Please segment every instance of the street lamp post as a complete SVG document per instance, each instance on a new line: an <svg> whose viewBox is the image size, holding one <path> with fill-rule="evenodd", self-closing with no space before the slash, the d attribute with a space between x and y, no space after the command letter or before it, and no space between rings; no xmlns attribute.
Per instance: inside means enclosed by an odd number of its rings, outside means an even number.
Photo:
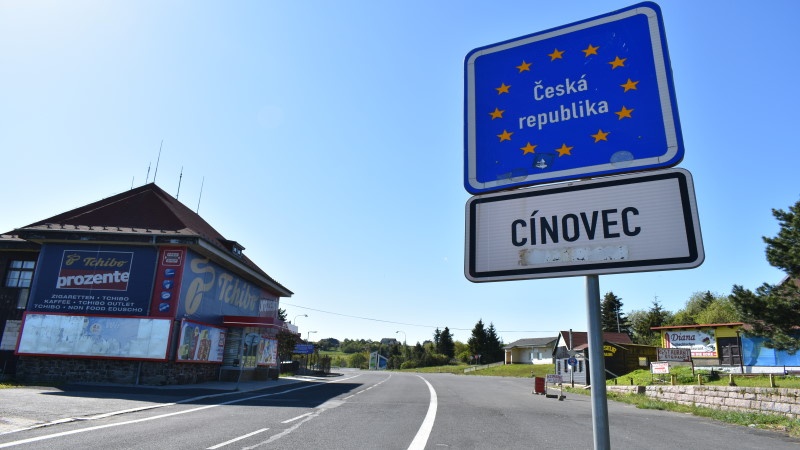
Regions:
<svg viewBox="0 0 800 450"><path fill-rule="evenodd" d="M306 314L302 314L300 315L296 315L293 321L291 322L295 325L297 325L296 322L297 317L308 317L308 315Z"/></svg>
<svg viewBox="0 0 800 450"><path fill-rule="evenodd" d="M311 332L312 333L317 333L317 331L309 331L307 332L307 336L306 343L308 344Z"/></svg>
<svg viewBox="0 0 800 450"><path fill-rule="evenodd" d="M403 357L404 359L407 355L407 354L406 333L404 331L400 330L396 331L396 333L403 333L404 337L403 346Z"/></svg>

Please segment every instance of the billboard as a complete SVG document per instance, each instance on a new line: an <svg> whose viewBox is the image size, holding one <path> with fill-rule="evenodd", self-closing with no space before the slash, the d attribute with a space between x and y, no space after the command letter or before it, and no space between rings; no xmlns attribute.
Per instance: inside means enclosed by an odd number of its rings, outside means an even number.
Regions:
<svg viewBox="0 0 800 450"><path fill-rule="evenodd" d="M221 363L223 360L223 351L225 346L226 330L222 328L187 320L181 322L179 345L176 357L176 361L181 362L212 362Z"/></svg>
<svg viewBox="0 0 800 450"><path fill-rule="evenodd" d="M693 358L698 357L718 357L716 345L715 330L712 328L701 330L673 330L664 332L664 344L665 348L673 348L689 350Z"/></svg>
<svg viewBox="0 0 800 450"><path fill-rule="evenodd" d="M166 319L131 317L75 315L59 314L42 314L29 312L25 314L16 354L45 355L152 360L166 360L172 325L172 320Z"/></svg>
<svg viewBox="0 0 800 450"><path fill-rule="evenodd" d="M66 244L43 244L29 299L28 311L57 313L147 316L155 267L156 249L148 247Z"/></svg>
<svg viewBox="0 0 800 450"><path fill-rule="evenodd" d="M180 286L180 300L178 306L178 316L210 324L221 324L224 316L277 317L277 296L262 289L203 257L188 250Z"/></svg>

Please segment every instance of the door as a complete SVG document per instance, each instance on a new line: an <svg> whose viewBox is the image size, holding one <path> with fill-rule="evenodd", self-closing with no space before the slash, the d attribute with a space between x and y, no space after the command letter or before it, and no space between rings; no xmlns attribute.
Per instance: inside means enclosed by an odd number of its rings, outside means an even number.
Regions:
<svg viewBox="0 0 800 450"><path fill-rule="evenodd" d="M738 342L738 338L734 337L730 337L728 338L718 338L717 341L719 347L720 357L720 365L741 366L741 350Z"/></svg>

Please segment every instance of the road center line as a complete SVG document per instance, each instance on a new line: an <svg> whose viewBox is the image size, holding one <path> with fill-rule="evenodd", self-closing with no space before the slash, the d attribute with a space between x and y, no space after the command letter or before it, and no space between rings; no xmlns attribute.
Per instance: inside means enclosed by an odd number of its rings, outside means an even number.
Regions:
<svg viewBox="0 0 800 450"><path fill-rule="evenodd" d="M438 398L436 392L431 384L421 376L417 375L420 378L425 382L428 387L430 394L430 401L427 413L415 437L408 448L408 450L424 450L431 432L434 423L438 405Z"/></svg>
<svg viewBox="0 0 800 450"><path fill-rule="evenodd" d="M269 430L269 428L264 428L244 435L230 440L216 445L211 447L208 447L207 450L214 450L220 448L224 446L255 435L263 432Z"/></svg>
<svg viewBox="0 0 800 450"><path fill-rule="evenodd" d="M281 422L282 424L286 424L310 415L313 413L309 412L293 418Z"/></svg>

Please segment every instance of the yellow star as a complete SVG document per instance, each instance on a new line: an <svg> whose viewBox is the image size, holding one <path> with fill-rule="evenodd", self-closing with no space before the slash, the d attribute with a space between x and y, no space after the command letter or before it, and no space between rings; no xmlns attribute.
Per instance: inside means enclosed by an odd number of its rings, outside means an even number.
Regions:
<svg viewBox="0 0 800 450"><path fill-rule="evenodd" d="M619 85L625 89L624 92L626 92L629 90L634 89L632 90L637 90L637 86L636 85L640 82L638 81L632 81L629 77L626 84L621 85Z"/></svg>
<svg viewBox="0 0 800 450"><path fill-rule="evenodd" d="M494 89L498 90L498 95L502 94L503 93L509 93L509 88L511 87L510 85L506 85L503 83L502 82L501 87Z"/></svg>
<svg viewBox="0 0 800 450"><path fill-rule="evenodd" d="M515 67L519 69L519 73L521 73L524 71L530 71L530 67L532 63L527 63L523 60L522 64L519 66L517 66Z"/></svg>
<svg viewBox="0 0 800 450"><path fill-rule="evenodd" d="M622 111L616 112L614 113L618 115L618 120L620 120L625 117L630 118L632 118L631 113L635 109L627 109L624 105L621 110Z"/></svg>
<svg viewBox="0 0 800 450"><path fill-rule="evenodd" d="M599 142L600 140L607 141L608 141L607 137L610 132L603 132L600 128L597 133L598 134L591 135L589 135L595 139L595 143Z"/></svg>
<svg viewBox="0 0 800 450"><path fill-rule="evenodd" d="M502 110L499 110L499 108L496 108L494 112L488 113L492 116L492 120L496 119L497 118L502 118L502 114L506 111Z"/></svg>
<svg viewBox="0 0 800 450"><path fill-rule="evenodd" d="M519 148L525 152L522 154L535 153L534 149L539 145L533 145L528 142L526 146L521 148Z"/></svg>
<svg viewBox="0 0 800 450"><path fill-rule="evenodd" d="M500 138L500 142L507 140L510 141L511 139L512 131L511 133L504 130L504 132L500 135L496 135Z"/></svg>
<svg viewBox="0 0 800 450"><path fill-rule="evenodd" d="M559 158L560 157L566 154L567 155L571 155L570 151L575 147L567 147L565 143L563 143L561 148L556 149L556 150L559 154Z"/></svg>
<svg viewBox="0 0 800 450"><path fill-rule="evenodd" d="M584 50L581 51L585 53L585 57L587 57L592 54L597 55L597 49L599 49L599 47L593 47L590 43L588 47L588 48Z"/></svg>
<svg viewBox="0 0 800 450"><path fill-rule="evenodd" d="M614 61L609 62L612 66L612 70L618 67L624 67L624 63L627 59L628 58L621 59L617 56Z"/></svg>
<svg viewBox="0 0 800 450"><path fill-rule="evenodd" d="M564 51L559 51L556 49L554 49L554 52L550 54L547 55L551 57L551 61L555 60L556 59L563 59L563 55Z"/></svg>

